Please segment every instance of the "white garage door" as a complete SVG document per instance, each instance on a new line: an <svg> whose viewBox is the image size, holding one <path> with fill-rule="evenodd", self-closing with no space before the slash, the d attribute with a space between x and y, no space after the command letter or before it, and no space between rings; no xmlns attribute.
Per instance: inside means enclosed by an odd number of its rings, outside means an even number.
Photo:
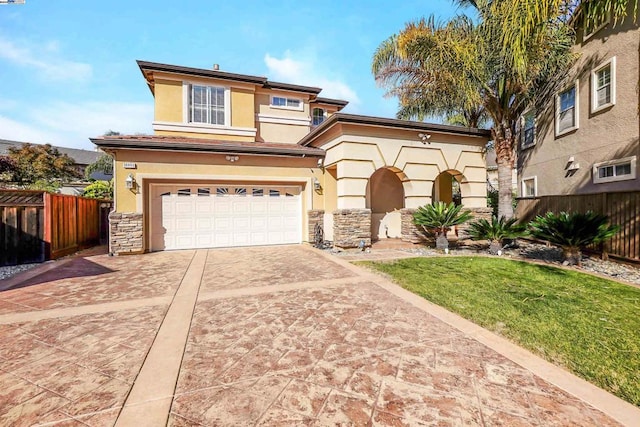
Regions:
<svg viewBox="0 0 640 427"><path fill-rule="evenodd" d="M300 243L302 227L300 187L282 186L239 185L152 185L151 220L151 246L154 251L163 250L226 247L285 244Z"/></svg>

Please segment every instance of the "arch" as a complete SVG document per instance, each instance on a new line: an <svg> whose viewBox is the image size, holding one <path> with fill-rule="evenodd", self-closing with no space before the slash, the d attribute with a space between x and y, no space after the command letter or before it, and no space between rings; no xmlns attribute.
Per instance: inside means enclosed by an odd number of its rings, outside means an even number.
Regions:
<svg viewBox="0 0 640 427"><path fill-rule="evenodd" d="M377 170L370 177L367 184L367 193L366 204L367 208L371 209L371 234L372 240L391 237L400 237L401 233L400 220L400 209L404 208L405 196L403 182L404 173L398 169L385 167Z"/></svg>
<svg viewBox="0 0 640 427"><path fill-rule="evenodd" d="M471 191L467 178L460 172L454 169L450 169L440 173L435 179L432 191L432 201L435 202L442 201L446 203L464 204L464 200L465 196L469 196Z"/></svg>

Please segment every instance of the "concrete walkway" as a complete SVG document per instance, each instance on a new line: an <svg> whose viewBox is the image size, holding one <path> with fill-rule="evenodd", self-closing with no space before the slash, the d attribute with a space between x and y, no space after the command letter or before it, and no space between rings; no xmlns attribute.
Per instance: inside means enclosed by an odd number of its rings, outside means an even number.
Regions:
<svg viewBox="0 0 640 427"><path fill-rule="evenodd" d="M168 252L126 257L93 256L74 259L30 279L18 288L0 294L0 425L108 426L287 425L638 425L640 410L466 321L366 271L306 246L277 247Z"/></svg>

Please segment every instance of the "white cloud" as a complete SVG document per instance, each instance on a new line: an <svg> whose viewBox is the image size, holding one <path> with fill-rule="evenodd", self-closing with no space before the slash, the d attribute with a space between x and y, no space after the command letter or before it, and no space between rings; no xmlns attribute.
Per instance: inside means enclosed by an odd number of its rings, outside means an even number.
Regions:
<svg viewBox="0 0 640 427"><path fill-rule="evenodd" d="M86 81L92 76L92 69L91 65L85 63L66 60L59 55L60 47L57 41L54 40L46 42L41 45L23 42L19 44L4 38L0 36L0 57L14 64L19 66L32 68L38 70L45 79L52 80L63 80Z"/></svg>
<svg viewBox="0 0 640 427"><path fill-rule="evenodd" d="M348 84L337 77L334 77L330 71L319 64L314 58L302 59L294 59L291 51L286 51L283 58L276 58L267 53L264 59L266 65L269 71L269 79L296 84L308 85L322 88L323 90L320 95L324 97L343 99L355 105L359 104L360 100L357 94Z"/></svg>
<svg viewBox="0 0 640 427"><path fill-rule="evenodd" d="M106 130L114 130L123 134L146 133L152 133L150 125L153 119L153 106L148 104L139 104L96 102L88 102L80 104L57 102L29 111L29 118L18 120L5 116L0 115L0 139L5 139L37 143L48 143L68 147L88 149L94 149L93 145L88 138L102 135Z"/></svg>

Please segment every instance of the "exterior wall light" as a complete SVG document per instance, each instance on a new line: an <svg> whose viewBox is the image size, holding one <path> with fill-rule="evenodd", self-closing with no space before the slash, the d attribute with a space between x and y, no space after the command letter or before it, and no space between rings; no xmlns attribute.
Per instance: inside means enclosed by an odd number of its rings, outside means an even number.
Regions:
<svg viewBox="0 0 640 427"><path fill-rule="evenodd" d="M320 182L317 178L314 178L313 182L314 190L316 191L320 191L322 188Z"/></svg>
<svg viewBox="0 0 640 427"><path fill-rule="evenodd" d="M226 160L233 163L238 161L239 160L239 156L228 155L224 158L226 158Z"/></svg>
<svg viewBox="0 0 640 427"><path fill-rule="evenodd" d="M131 190L135 188L136 181L135 180L132 174L129 174L125 180L125 182L126 188Z"/></svg>

